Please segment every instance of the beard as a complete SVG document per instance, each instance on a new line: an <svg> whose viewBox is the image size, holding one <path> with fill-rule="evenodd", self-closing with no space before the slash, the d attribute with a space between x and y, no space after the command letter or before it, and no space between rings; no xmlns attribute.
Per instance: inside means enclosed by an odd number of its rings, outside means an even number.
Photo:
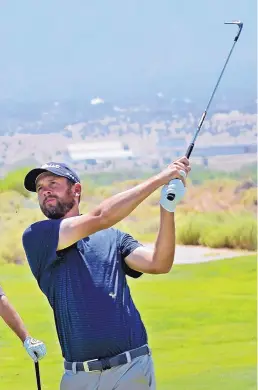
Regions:
<svg viewBox="0 0 258 390"><path fill-rule="evenodd" d="M69 193L66 194L71 196L69 196L70 199L65 200L61 199L61 200L56 196L52 196L48 198L52 198L56 199L55 205L46 203L46 199L40 206L40 208L42 212L47 218L52 219L58 219L62 218L72 209L76 202L75 201L71 195L69 190Z"/></svg>

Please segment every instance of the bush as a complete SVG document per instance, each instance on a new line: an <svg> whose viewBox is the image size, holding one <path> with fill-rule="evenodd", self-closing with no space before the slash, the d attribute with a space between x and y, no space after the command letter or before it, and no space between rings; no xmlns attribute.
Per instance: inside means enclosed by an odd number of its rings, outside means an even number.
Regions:
<svg viewBox="0 0 258 390"><path fill-rule="evenodd" d="M245 208L249 208L253 207L256 211L257 201L257 188L249 188L242 192L240 195L239 203L243 205Z"/></svg>
<svg viewBox="0 0 258 390"><path fill-rule="evenodd" d="M241 214L234 214L222 212L217 213L191 213L178 219L177 238L177 242L186 245L202 245L214 248L220 248L225 247L230 248L250 250L257 250L257 223L255 219L252 215L247 213Z"/></svg>
<svg viewBox="0 0 258 390"><path fill-rule="evenodd" d="M23 232L30 224L35 222L44 218L39 210L34 210L26 208L22 208L16 213L12 212L2 213L0 220L0 233L1 237L0 256L0 262L9 263L23 263L26 259L22 244L22 236Z"/></svg>
<svg viewBox="0 0 258 390"><path fill-rule="evenodd" d="M229 247L234 248L239 248L249 250L257 250L257 224L255 220L250 218L244 218L242 221L239 217L239 220L234 222L230 227L230 234L228 240Z"/></svg>
<svg viewBox="0 0 258 390"><path fill-rule="evenodd" d="M0 214L3 218L3 214L7 213L14 214L24 207L25 205L25 197L15 191L7 191L9 192L4 192L0 193Z"/></svg>
<svg viewBox="0 0 258 390"><path fill-rule="evenodd" d="M21 194L25 197L29 197L30 193L24 188L24 178L26 174L30 169L31 168L24 168L13 171L7 174L4 178L0 179L0 193L2 193L8 191L15 191Z"/></svg>
<svg viewBox="0 0 258 390"><path fill-rule="evenodd" d="M26 257L24 251L21 240L21 236L19 231L14 232L16 233L13 232L12 231L10 235L6 235L1 239L0 258L0 262L7 263L22 264L26 261Z"/></svg>
<svg viewBox="0 0 258 390"><path fill-rule="evenodd" d="M188 245L199 245L199 243L201 232L203 228L201 218L197 219L193 214L184 217L182 214L182 220L179 220L177 224L176 232L177 242L181 244Z"/></svg>

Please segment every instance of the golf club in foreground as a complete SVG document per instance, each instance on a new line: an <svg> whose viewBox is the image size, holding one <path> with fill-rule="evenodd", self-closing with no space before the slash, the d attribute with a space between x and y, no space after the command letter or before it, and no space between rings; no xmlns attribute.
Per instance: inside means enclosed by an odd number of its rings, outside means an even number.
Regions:
<svg viewBox="0 0 258 390"><path fill-rule="evenodd" d="M33 363L35 364L35 369L37 384L37 390L41 390L41 382L40 378L39 363L37 362Z"/></svg>
<svg viewBox="0 0 258 390"><path fill-rule="evenodd" d="M207 114L209 108L213 99L220 82L232 53L241 33L243 27L243 23L240 21L234 21L230 22L226 22L223 24L230 24L237 25L238 27L238 31L236 36L235 36L233 45L230 51L219 77L206 108L202 115L200 120L196 131L190 144L188 148L185 157L189 158L193 150L195 143L196 140ZM169 184L167 188L167 199L172 202L175 198L175 194L173 188L173 179Z"/></svg>

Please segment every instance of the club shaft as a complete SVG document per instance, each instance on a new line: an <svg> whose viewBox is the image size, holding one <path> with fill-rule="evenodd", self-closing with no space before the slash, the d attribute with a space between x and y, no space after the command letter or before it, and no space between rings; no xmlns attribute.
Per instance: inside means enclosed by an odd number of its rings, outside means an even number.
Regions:
<svg viewBox="0 0 258 390"><path fill-rule="evenodd" d="M235 39L231 49L225 63L223 68L218 79L208 103L206 108L204 112L203 113L198 125L197 129L189 146L186 153L186 157L189 158L191 154L194 147L195 142L201 129L203 123L206 117L208 111L221 80L228 63L234 49L237 40Z"/></svg>
<svg viewBox="0 0 258 390"><path fill-rule="evenodd" d="M240 35L243 27L243 23L239 21L239 22L224 23L227 24L236 24L239 28L238 32L234 39L234 42L229 53L223 68L218 79L208 103L206 108L202 115L195 133L191 142L189 145L185 155L188 159L189 158L194 148L195 144L195 142L199 133L205 119L210 106L218 87L225 70L233 51L236 43L237 42ZM167 195L167 199L172 202L175 198L175 193L174 193L169 190L168 189Z"/></svg>
<svg viewBox="0 0 258 390"><path fill-rule="evenodd" d="M41 382L40 378L39 363L37 362L35 362L35 370L36 376L37 386L37 390L41 390Z"/></svg>

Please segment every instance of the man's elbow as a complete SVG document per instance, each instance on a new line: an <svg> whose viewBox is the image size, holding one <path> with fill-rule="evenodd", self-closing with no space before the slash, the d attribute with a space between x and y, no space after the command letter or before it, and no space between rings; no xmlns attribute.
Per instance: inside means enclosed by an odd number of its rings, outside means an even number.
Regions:
<svg viewBox="0 0 258 390"><path fill-rule="evenodd" d="M151 273L154 274L166 274L170 272L172 267L172 265L173 263L162 265L164 264L156 264L154 263L151 269Z"/></svg>
<svg viewBox="0 0 258 390"><path fill-rule="evenodd" d="M107 210L97 207L92 213L92 215L96 218L96 222L98 226L98 230L101 230L106 229L113 226L114 224L114 222L109 212Z"/></svg>
<svg viewBox="0 0 258 390"><path fill-rule="evenodd" d="M158 274L156 275L161 274L165 274L169 273L172 267L167 268L169 267L164 268L166 267L162 268L164 267L160 268L155 268L152 273L153 274Z"/></svg>

